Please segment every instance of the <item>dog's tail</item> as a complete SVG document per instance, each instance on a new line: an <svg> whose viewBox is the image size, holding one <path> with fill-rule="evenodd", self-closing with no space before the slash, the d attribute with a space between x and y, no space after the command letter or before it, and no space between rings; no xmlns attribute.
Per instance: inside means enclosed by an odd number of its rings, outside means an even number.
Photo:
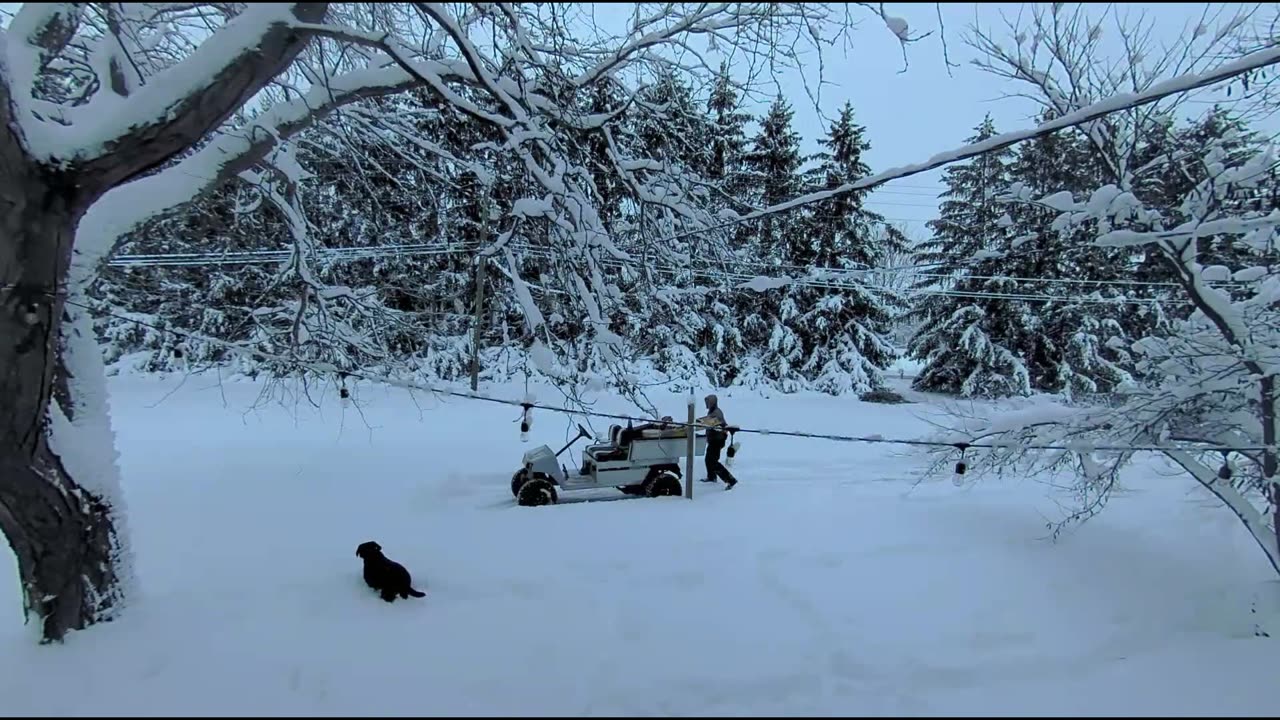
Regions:
<svg viewBox="0 0 1280 720"><path fill-rule="evenodd" d="M425 593L421 592L410 587L408 590L408 594L413 597L418 598L425 597Z"/></svg>

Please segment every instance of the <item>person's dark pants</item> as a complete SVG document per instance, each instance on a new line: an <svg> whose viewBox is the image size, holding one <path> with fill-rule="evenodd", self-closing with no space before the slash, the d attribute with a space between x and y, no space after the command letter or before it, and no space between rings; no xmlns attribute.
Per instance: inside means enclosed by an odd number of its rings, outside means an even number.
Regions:
<svg viewBox="0 0 1280 720"><path fill-rule="evenodd" d="M722 446L708 444L704 458L708 482L713 482L718 479L722 479L728 484L735 484L737 481L724 465L720 461Z"/></svg>

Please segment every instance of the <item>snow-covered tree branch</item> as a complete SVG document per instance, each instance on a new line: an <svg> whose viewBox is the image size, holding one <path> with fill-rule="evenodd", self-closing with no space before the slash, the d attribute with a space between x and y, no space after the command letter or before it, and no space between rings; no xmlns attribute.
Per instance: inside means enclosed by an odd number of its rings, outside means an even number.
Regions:
<svg viewBox="0 0 1280 720"><path fill-rule="evenodd" d="M1130 20L1118 7L1054 4L1032 6L1029 19L1006 20L1002 39L992 31L974 27L965 39L980 55L973 63L997 77L1013 81L1017 89L1012 94L1033 100L1053 118L1067 116L1110 96L1145 94L1166 78L1191 78L1225 65L1225 54L1250 11L1244 8L1228 14L1226 9L1206 4L1197 20L1191 21L1169 46L1154 42L1148 19ZM1110 180L1126 188L1143 163L1139 150L1143 133L1160 117L1169 114L1189 96L1180 92L1139 107L1125 108L1078 126L1111 176ZM1103 51L1102 40L1113 32L1120 38L1121 53L1113 58Z"/></svg>
<svg viewBox="0 0 1280 720"><path fill-rule="evenodd" d="M1028 400L1021 411L1003 414L998 420L965 417L943 436L949 441L980 441L1001 446L975 459L978 470L1071 468L1080 505L1067 520L1085 519L1101 509L1117 486L1119 472L1136 457L1133 450L1095 451L1094 446L1168 447L1161 453L1236 515L1280 573L1280 467L1277 462L1280 415L1276 384L1280 369L1280 210L1270 189L1277 165L1270 147L1243 156L1233 151L1234 135L1228 129L1209 143L1200 158L1200 178L1173 207L1155 207L1111 183L1081 198L1056 200L1059 225L1093 227L1096 246L1152 250L1166 266L1194 311L1170 330L1137 339L1129 349L1139 360L1141 379L1125 383L1108 406L1080 406L1045 397ZM1039 445L1070 447L1076 451L1037 451L1019 449ZM1214 285L1230 279L1239 283L1230 290ZM1232 248L1229 257L1215 248Z"/></svg>
<svg viewBox="0 0 1280 720"><path fill-rule="evenodd" d="M631 101L662 73L696 77L713 67L688 40L707 37L749 60L797 64L804 46L820 51L850 27L840 9L824 6L639 4L624 30L579 43L566 32L562 5L268 3L255 5L139 3L130 5L26 4L3 33L0 94L4 242L0 249L0 393L10 400L0 419L0 524L16 552L29 608L49 641L111 615L126 594L131 570L100 360L85 313L87 290L121 239L158 216L177 211L224 182L265 166L290 164L289 140L321 118L350 105L409 90L431 99L439 112L463 113L488 129L459 159L480 175L499 162L520 169L504 189L506 210L481 239L492 256L517 236L541 243L557 257L565 309L607 365L621 350L609 323L626 302L602 270L602 260L631 257L615 244L601 210L606 188L625 189L632 201L662 206L674 232L709 227L712 216L673 162L659 162L621 132L626 108L653 111ZM529 331L556 347L535 306L522 304ZM592 107L589 92L607 83L618 88L615 101ZM604 136L612 138L595 158L584 152L583 136ZM367 114L362 118L381 132L404 123ZM286 197L275 209L296 216L296 205ZM301 274L306 253L300 253L293 268ZM433 138L420 136L417 148L428 148ZM291 223L295 242L304 228ZM622 171L625 182L606 182ZM87 447L80 459L66 454Z"/></svg>

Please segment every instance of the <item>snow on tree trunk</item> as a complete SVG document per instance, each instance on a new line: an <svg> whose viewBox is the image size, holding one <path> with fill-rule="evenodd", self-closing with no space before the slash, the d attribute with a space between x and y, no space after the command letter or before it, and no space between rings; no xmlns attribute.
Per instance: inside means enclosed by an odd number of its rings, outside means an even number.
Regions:
<svg viewBox="0 0 1280 720"><path fill-rule="evenodd" d="M156 75L146 87L129 87L118 57L108 58L113 69L110 87L76 110L75 123L55 127L31 108L47 101L36 99L32 88L42 65L76 30L72 14L26 5L0 37L0 212L0 384L6 412L0 412L0 526L17 558L26 614L39 618L43 642L62 640L67 632L113 618L133 583L122 493L109 417L102 361L87 311L85 291L118 237L107 237L97 222L87 222L89 241L80 236L78 226L86 211L108 192L188 150L291 62L308 40L281 21L290 18L309 23L324 18L327 3L302 3L249 8L205 42L187 61ZM247 152L206 169L207 184L233 163L250 157Z"/></svg>
<svg viewBox="0 0 1280 720"><path fill-rule="evenodd" d="M111 617L122 601L122 591L131 577L127 557L127 540L116 521L123 509L106 408L100 356L85 313L66 305L65 289L70 268L74 226L82 209L70 178L49 172L32 172L30 166L8 155L18 148L10 142L0 182L0 231L7 240L0 247L0 395L10 407L0 417L0 525L17 558L26 614L40 619L43 641L61 640L65 633ZM69 314L76 322L64 322Z"/></svg>

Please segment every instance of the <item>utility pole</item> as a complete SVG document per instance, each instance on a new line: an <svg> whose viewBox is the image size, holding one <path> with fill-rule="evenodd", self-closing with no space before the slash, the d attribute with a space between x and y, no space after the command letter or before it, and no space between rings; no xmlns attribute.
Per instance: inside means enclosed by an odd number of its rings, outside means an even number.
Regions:
<svg viewBox="0 0 1280 720"><path fill-rule="evenodd" d="M685 497L691 500L693 496L694 472L694 459L696 447L695 404L695 398L691 382L690 393L687 406L687 456L686 460Z"/></svg>
<svg viewBox="0 0 1280 720"><path fill-rule="evenodd" d="M478 391L478 379L480 367L480 350L483 324L487 261L486 256L480 255L476 259L475 276L475 294L473 312L473 341L470 374L470 387L473 392ZM483 188L483 199L481 211L481 229L480 236L486 245L489 240L489 229L491 209L490 187L484 183Z"/></svg>
<svg viewBox="0 0 1280 720"><path fill-rule="evenodd" d="M685 497L691 501L693 497L694 471L694 460L696 448L695 386L691 378L687 408L688 435L687 446ZM690 268L694 268L694 245L692 237L689 242L689 250L688 255Z"/></svg>
<svg viewBox="0 0 1280 720"><path fill-rule="evenodd" d="M476 287L474 303L473 332L473 342L470 373L470 387L473 392L478 391L478 379L480 367L480 361L479 356L484 313L487 258L481 256L476 259L475 280Z"/></svg>

